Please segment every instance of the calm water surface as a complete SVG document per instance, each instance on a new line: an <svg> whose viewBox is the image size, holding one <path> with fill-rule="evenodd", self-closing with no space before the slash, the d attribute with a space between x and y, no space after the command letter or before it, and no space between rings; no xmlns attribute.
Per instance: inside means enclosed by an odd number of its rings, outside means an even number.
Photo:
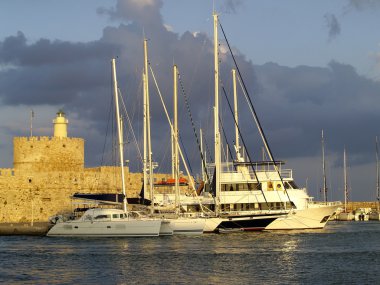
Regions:
<svg viewBox="0 0 380 285"><path fill-rule="evenodd" d="M306 284L380 284L380 222L330 222L324 230L239 233L233 234L212 234L194 237L183 237L179 236L152 238L57 238L18 236L0 237L0 282L10 284L128 284Z"/></svg>

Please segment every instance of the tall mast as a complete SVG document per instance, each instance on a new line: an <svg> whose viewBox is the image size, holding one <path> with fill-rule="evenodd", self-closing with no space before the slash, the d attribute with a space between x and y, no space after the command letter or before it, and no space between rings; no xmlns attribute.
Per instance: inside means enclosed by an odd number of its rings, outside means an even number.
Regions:
<svg viewBox="0 0 380 285"><path fill-rule="evenodd" d="M146 117L147 119L146 112L147 112L146 107L146 84L145 71L144 69L143 76L143 125L143 185L144 197L145 199L145 194L147 190L147 145L146 126Z"/></svg>
<svg viewBox="0 0 380 285"><path fill-rule="evenodd" d="M174 65L173 68L173 82L174 84L173 91L174 119L173 141L174 149L174 161L173 159L174 164L173 169L174 169L175 189L175 205L177 215L179 212L180 201L179 184L179 168L178 147L178 124L177 91L177 74L178 74L176 65Z"/></svg>
<svg viewBox="0 0 380 285"><path fill-rule="evenodd" d="M150 209L152 214L154 211L154 201L153 174L152 151L151 141L150 120L150 110L149 87L148 64L147 39L144 39L144 60L145 82L145 106L146 112L145 116L146 128L146 133L144 133L147 137L147 161L149 172L149 177L150 195L151 205Z"/></svg>
<svg viewBox="0 0 380 285"><path fill-rule="evenodd" d="M234 103L234 107L235 127L235 145L236 157L237 161L242 161L242 157L240 151L239 139L238 120L238 106L237 93L236 74L236 70L232 68L233 84Z"/></svg>
<svg viewBox="0 0 380 285"><path fill-rule="evenodd" d="M345 192L344 199L344 212L347 212L347 208L348 194L347 177L347 169L346 154L346 150L344 147L344 194Z"/></svg>
<svg viewBox="0 0 380 285"><path fill-rule="evenodd" d="M200 144L201 152L203 156L204 160L206 160L206 158L203 148L203 132L201 128L200 130ZM204 164L206 164L206 162L201 162L202 179L205 183L206 181L206 175L204 167Z"/></svg>
<svg viewBox="0 0 380 285"><path fill-rule="evenodd" d="M112 59L111 64L112 62L112 69L113 87L115 103L116 113L116 117L118 133L119 148L120 162L121 171L122 185L122 192L124 197L123 200L123 209L126 214L127 210L127 200L125 186L124 168L123 145L123 138L121 132L121 119L119 111L118 94L118 89L116 72L116 68L115 59Z"/></svg>
<svg viewBox="0 0 380 285"><path fill-rule="evenodd" d="M379 169L379 158L378 143L378 139L376 135L376 179L378 180L376 180L377 204L377 210L379 213L380 203L380 186Z"/></svg>
<svg viewBox="0 0 380 285"><path fill-rule="evenodd" d="M323 176L323 195L324 201L327 205L327 184L326 173L325 160L325 156L324 139L324 134L322 129L322 158Z"/></svg>
<svg viewBox="0 0 380 285"><path fill-rule="evenodd" d="M215 192L216 199L215 204L215 213L218 215L220 211L220 184L221 162L221 147L220 142L219 119L219 72L218 49L218 16L214 11L213 15L214 31L214 74L215 94L214 113L214 146L215 168L215 182L216 180L215 187L216 187Z"/></svg>

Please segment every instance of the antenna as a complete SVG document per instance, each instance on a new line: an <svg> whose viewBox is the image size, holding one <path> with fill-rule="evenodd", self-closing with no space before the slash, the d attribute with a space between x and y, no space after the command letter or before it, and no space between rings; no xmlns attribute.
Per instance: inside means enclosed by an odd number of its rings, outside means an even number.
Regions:
<svg viewBox="0 0 380 285"><path fill-rule="evenodd" d="M31 109L30 118L30 137L34 136L33 135L33 123L34 113L33 109Z"/></svg>

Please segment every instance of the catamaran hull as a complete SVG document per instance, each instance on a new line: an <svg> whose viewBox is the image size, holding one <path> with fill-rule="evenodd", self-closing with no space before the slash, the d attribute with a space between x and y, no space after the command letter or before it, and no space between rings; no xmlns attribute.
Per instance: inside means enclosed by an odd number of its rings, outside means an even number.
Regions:
<svg viewBox="0 0 380 285"><path fill-rule="evenodd" d="M290 230L297 229L295 230L306 229L319 229L324 228L326 224L330 217L334 214L338 207L336 205L332 206L328 205L324 206L319 205L319 206L309 208L301 210L293 210L287 215L279 218L274 221L267 226L264 230Z"/></svg>
<svg viewBox="0 0 380 285"><path fill-rule="evenodd" d="M49 231L46 236L53 236L51 237L62 236L100 237L149 237L158 236L161 228L161 220L128 220L126 221L94 221L78 222L74 221L64 222L60 222L54 225Z"/></svg>

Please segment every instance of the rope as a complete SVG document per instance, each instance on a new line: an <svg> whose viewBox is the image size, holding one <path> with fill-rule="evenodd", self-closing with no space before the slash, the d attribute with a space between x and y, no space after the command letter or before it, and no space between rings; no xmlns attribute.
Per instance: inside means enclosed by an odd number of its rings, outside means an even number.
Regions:
<svg viewBox="0 0 380 285"><path fill-rule="evenodd" d="M194 135L195 136L199 152L201 157L202 165L206 174L207 178L208 180L209 178L206 166L205 161L201 148L198 136L196 130L195 125L190 108L190 107L186 93L184 87L183 83L181 79L180 73L178 71L178 78L183 96L185 101L186 108L190 119Z"/></svg>
<svg viewBox="0 0 380 285"><path fill-rule="evenodd" d="M270 148L267 140L261 125L258 119L258 117L247 89L242 77L240 70L238 66L227 38L221 23L222 22L218 21L228 47L236 68L238 72L239 78L241 81L243 88L244 93L247 100L250 108L255 120L260 133L264 142L264 144L267 149L269 155L272 162L274 162L274 167L276 170L278 174L284 189L289 200L291 203L291 200L287 191L282 177L276 164L275 163L274 157ZM295 206L292 202L291 204Z"/></svg>

